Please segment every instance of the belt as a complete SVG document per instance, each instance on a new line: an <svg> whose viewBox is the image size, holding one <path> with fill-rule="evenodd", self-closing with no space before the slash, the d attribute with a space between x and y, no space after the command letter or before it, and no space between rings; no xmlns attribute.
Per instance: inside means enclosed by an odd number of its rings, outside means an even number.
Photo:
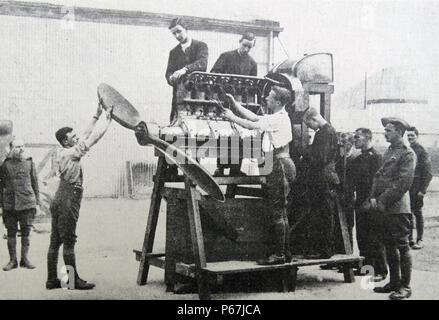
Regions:
<svg viewBox="0 0 439 320"><path fill-rule="evenodd" d="M77 182L73 183L70 183L63 180L61 180L61 184L60 185L73 188L83 190L83 188L82 184Z"/></svg>
<svg viewBox="0 0 439 320"><path fill-rule="evenodd" d="M274 158L279 159L286 158L290 158L290 154L286 152L279 152L281 153L276 153L274 154Z"/></svg>

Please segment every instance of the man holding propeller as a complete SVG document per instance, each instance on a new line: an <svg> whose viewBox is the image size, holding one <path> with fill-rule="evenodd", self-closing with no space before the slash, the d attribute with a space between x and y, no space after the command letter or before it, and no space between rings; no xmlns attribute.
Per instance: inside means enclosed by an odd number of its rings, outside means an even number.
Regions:
<svg viewBox="0 0 439 320"><path fill-rule="evenodd" d="M48 276L46 284L47 289L52 289L61 288L61 282L58 278L57 273L58 252L61 245L63 245L63 254L64 262L69 271L69 282L66 286L70 289L85 290L93 289L95 285L82 280L79 276L77 271L74 247L76 242L76 229L83 190L83 174L80 160L105 134L111 122L111 118L112 106L106 110L106 116L103 124L99 127L94 128L103 111L100 101L93 119L85 131L81 136L77 136L74 130L69 127L60 128L55 134L56 138L63 148L58 154L57 165L57 175L59 175L60 183L50 208L52 219L52 226L49 249L47 258Z"/></svg>

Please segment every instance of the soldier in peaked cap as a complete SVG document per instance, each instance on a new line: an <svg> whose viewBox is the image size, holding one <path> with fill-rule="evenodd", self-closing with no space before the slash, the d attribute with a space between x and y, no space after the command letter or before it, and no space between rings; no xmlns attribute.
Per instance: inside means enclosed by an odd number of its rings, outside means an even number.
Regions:
<svg viewBox="0 0 439 320"><path fill-rule="evenodd" d="M384 154L382 165L375 175L370 196L362 206L366 209L375 210L383 215L384 241L390 276L390 282L384 286L375 288L374 291L380 293L391 293L389 297L395 301L411 297L410 283L412 264L409 242L410 228L410 213L409 190L413 180L415 165L415 155L412 149L405 145L403 139L404 133L409 127L407 122L398 118L382 118L381 122L385 128L385 139L391 144Z"/></svg>
<svg viewBox="0 0 439 320"><path fill-rule="evenodd" d="M400 128L404 130L404 132L410 128L410 125L404 120L399 118L393 117L385 117L381 119L382 124L385 128L388 124L391 124L395 126L399 126Z"/></svg>
<svg viewBox="0 0 439 320"><path fill-rule="evenodd" d="M15 138L10 144L10 153L0 168L0 209L3 209L3 220L7 230L7 244L10 260L3 270L9 271L18 267L16 247L16 237L19 223L22 234L21 241L21 254L20 267L34 270L35 266L28 260L28 254L30 246L29 236L32 224L33 218L35 216L36 208L39 204L39 191L37 174L34 163L31 157L25 156L24 142L20 139Z"/></svg>

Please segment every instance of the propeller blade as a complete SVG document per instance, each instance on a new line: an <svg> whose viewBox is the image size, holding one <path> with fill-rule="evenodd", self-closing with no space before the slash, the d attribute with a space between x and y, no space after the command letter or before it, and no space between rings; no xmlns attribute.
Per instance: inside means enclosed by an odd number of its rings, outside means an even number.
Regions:
<svg viewBox="0 0 439 320"><path fill-rule="evenodd" d="M135 130L135 127L141 122L140 116L136 108L117 91L113 88L105 83L101 83L98 87L97 91L99 100L104 108L106 109L113 106L112 114L112 118L120 124L128 129Z"/></svg>
<svg viewBox="0 0 439 320"><path fill-rule="evenodd" d="M151 144L158 150L179 167L183 173L193 181L203 190L213 198L219 201L225 201L225 197L216 181L212 177L208 171L192 158L185 153L180 149L169 143L163 140L149 136L149 143Z"/></svg>

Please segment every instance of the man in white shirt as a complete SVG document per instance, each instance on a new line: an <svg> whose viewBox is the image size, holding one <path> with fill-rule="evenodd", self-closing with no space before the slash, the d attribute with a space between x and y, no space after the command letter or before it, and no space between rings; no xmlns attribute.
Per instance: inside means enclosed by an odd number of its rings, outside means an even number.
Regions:
<svg viewBox="0 0 439 320"><path fill-rule="evenodd" d="M69 127L64 127L58 130L55 135L62 148L58 154L57 163L57 173L60 179L59 185L50 208L52 219L52 226L47 260L48 276L46 284L46 290L61 288L61 282L58 278L57 273L58 252L61 245L63 245L63 257L66 267L72 268L73 276L71 280L70 271L68 289L87 290L93 289L95 285L80 278L77 271L75 253L74 249L76 241L76 227L79 216L79 211L81 203L83 190L83 174L80 160L89 150L93 146L101 139L106 132L111 122L111 109L106 110L106 118L104 123L100 127L95 129L96 123L102 113L102 107L100 103L87 130L81 136L77 136L74 130Z"/></svg>
<svg viewBox="0 0 439 320"><path fill-rule="evenodd" d="M264 144L265 160L266 162L273 159L273 164L271 172L266 177L266 197L269 202L269 206L273 209L270 213L271 225L275 239L274 243L275 247L272 253L263 259L257 261L258 264L265 265L283 264L290 259L289 246L289 227L286 209L288 196L291 184L295 178L296 172L295 166L289 154L289 144L292 140L292 132L291 123L284 106L291 100L291 94L289 90L278 86L273 86L266 100L268 109L273 113L263 116L259 116L248 110L235 101L232 95L228 94L229 99L232 101L232 107L241 116L236 116L231 110L226 109L223 114L225 118L245 128L253 130L261 130L268 139L263 139L268 143Z"/></svg>

